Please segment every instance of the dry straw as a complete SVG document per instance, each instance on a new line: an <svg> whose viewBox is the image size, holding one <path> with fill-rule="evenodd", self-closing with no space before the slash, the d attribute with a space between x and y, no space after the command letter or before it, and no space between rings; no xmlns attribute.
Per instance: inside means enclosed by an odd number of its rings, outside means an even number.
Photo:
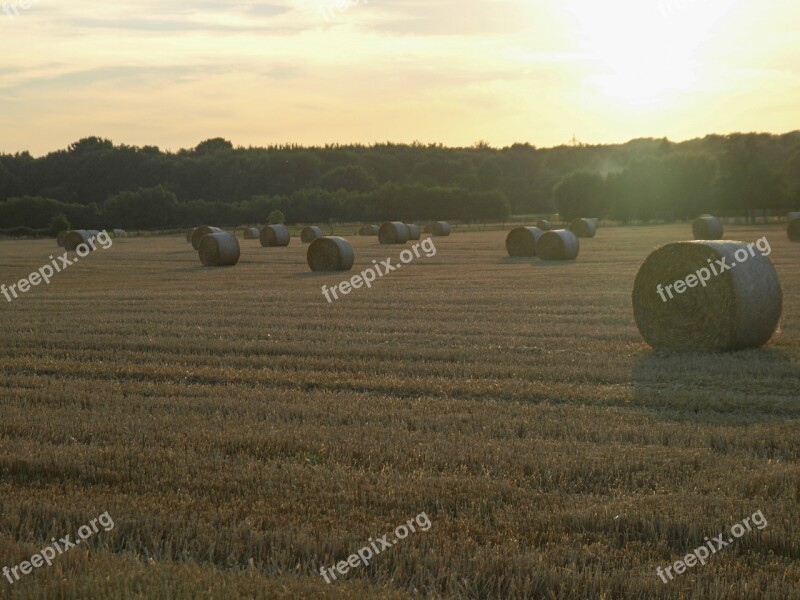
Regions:
<svg viewBox="0 0 800 600"><path fill-rule="evenodd" d="M379 240L381 244L401 244L406 243L409 239L409 229L403 222L385 222L380 226L378 236Z"/></svg>
<svg viewBox="0 0 800 600"><path fill-rule="evenodd" d="M245 227L244 230L243 238L248 240L255 239L260 239L260 230L256 227Z"/></svg>
<svg viewBox="0 0 800 600"><path fill-rule="evenodd" d="M580 247L579 238L572 232L564 229L542 232L536 244L536 253L541 259L546 261L565 260L572 260L577 257Z"/></svg>
<svg viewBox="0 0 800 600"><path fill-rule="evenodd" d="M324 237L324 233L320 227L314 226L307 226L302 229L301 234L301 241L304 243L309 243L319 238Z"/></svg>
<svg viewBox="0 0 800 600"><path fill-rule="evenodd" d="M541 219L537 221L536 225L540 230L545 231L551 230L553 226L551 221L545 219Z"/></svg>
<svg viewBox="0 0 800 600"><path fill-rule="evenodd" d="M185 235L186 239L187 242L192 243L192 237L194 232L196 228L191 228L189 229L188 229Z"/></svg>
<svg viewBox="0 0 800 600"><path fill-rule="evenodd" d="M289 245L291 236L287 226L280 224L268 225L262 228L260 232L260 242L262 247L283 247Z"/></svg>
<svg viewBox="0 0 800 600"><path fill-rule="evenodd" d="M701 215L692 222L693 237L697 240L718 240L723 238L723 226L719 218L709 215Z"/></svg>
<svg viewBox="0 0 800 600"><path fill-rule="evenodd" d="M596 232L597 223L595 219L580 218L572 221L569 226L569 230L575 234L578 238L592 238L595 236Z"/></svg>
<svg viewBox="0 0 800 600"><path fill-rule="evenodd" d="M240 248L238 240L233 234L226 232L217 232L204 235L200 241L198 251L199 257L203 265L207 267L233 266L237 263L240 257Z"/></svg>
<svg viewBox="0 0 800 600"><path fill-rule="evenodd" d="M370 224L368 225L364 225L358 229L358 236L374 236L378 235L379 229L378 225Z"/></svg>
<svg viewBox="0 0 800 600"><path fill-rule="evenodd" d="M61 247L64 247L65 239L67 235L69 232L69 230L64 230L60 232L59 232L57 236L57 245Z"/></svg>
<svg viewBox="0 0 800 600"><path fill-rule="evenodd" d="M442 221L438 221L427 224L425 228L425 232L434 235L434 236L445 237L450 235L451 229L449 223Z"/></svg>
<svg viewBox="0 0 800 600"><path fill-rule="evenodd" d="M353 265L355 257L353 247L346 239L336 236L318 238L310 243L307 253L307 262L312 271L320 272L341 271L346 271L351 269Z"/></svg>
<svg viewBox="0 0 800 600"><path fill-rule="evenodd" d="M767 342L778 325L782 309L782 292L777 274L769 258L757 252L751 255L745 243L730 241L691 241L672 243L662 246L650 254L640 268L635 281L632 299L636 323L646 342L655 348L688 351L720 352L760 346ZM657 286L665 287L681 280L688 282L688 276L717 265L716 261L724 257L726 265L734 267L709 278L704 288L694 276L695 287L685 287L684 292L664 301L657 291Z"/></svg>
<svg viewBox="0 0 800 600"><path fill-rule="evenodd" d="M220 228L208 226L202 226L194 229L192 234L191 241L192 245L195 250L199 249L200 240L201 240L203 236L214 233L220 233L224 231Z"/></svg>
<svg viewBox="0 0 800 600"><path fill-rule="evenodd" d="M416 224L405 224L409 231L409 235L408 239L413 241L414 240L419 240L421 236L420 226Z"/></svg>
<svg viewBox="0 0 800 600"><path fill-rule="evenodd" d="M787 227L787 233L789 240L795 242L800 241L800 218L796 218L790 220Z"/></svg>
<svg viewBox="0 0 800 600"><path fill-rule="evenodd" d="M68 251L75 251L77 247L84 243L90 251L94 249L87 243L91 238L96 237L100 232L96 230L71 230L65 235L63 247Z"/></svg>
<svg viewBox="0 0 800 600"><path fill-rule="evenodd" d="M506 248L510 257L531 257L536 256L536 244L539 238L543 235L543 231L537 227L517 227L509 232L506 239Z"/></svg>

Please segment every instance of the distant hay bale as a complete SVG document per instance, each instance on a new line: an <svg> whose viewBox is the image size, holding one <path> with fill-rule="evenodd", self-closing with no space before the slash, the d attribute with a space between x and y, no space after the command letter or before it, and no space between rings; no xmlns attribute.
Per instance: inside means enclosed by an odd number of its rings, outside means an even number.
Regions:
<svg viewBox="0 0 800 600"><path fill-rule="evenodd" d="M787 215L787 220L790 221L796 219L800 219L800 212L789 212Z"/></svg>
<svg viewBox="0 0 800 600"><path fill-rule="evenodd" d="M378 225L370 224L368 225L364 225L358 229L358 236L374 236L378 235L379 229Z"/></svg>
<svg viewBox="0 0 800 600"><path fill-rule="evenodd" d="M580 218L572 221L569 226L569 230L575 234L578 238L591 238L595 237L597 224L596 223L596 219Z"/></svg>
<svg viewBox="0 0 800 600"><path fill-rule="evenodd" d="M650 254L640 268L636 278L632 297L635 321L645 341L655 348L689 351L720 352L760 346L767 342L778 325L782 309L782 292L777 274L769 258L757 252L751 255L745 243L729 241L690 241L666 244ZM717 275L713 274L722 259L729 268ZM682 293L678 293L676 284L679 280ZM689 286L690 276L695 285Z"/></svg>
<svg viewBox="0 0 800 600"><path fill-rule="evenodd" d="M541 219L537 221L536 226L538 228L544 232L550 230L553 226L551 221L545 219Z"/></svg>
<svg viewBox="0 0 800 600"><path fill-rule="evenodd" d="M320 227L314 226L307 226L302 229L301 234L301 241L304 243L309 243L319 238L324 237L324 233Z"/></svg>
<svg viewBox="0 0 800 600"><path fill-rule="evenodd" d="M65 247L64 246L65 239L70 230L62 230L64 231L60 231L57 235L57 245L61 247Z"/></svg>
<svg viewBox="0 0 800 600"><path fill-rule="evenodd" d="M112 231L116 237L125 237L127 234L125 230L121 229L113 229Z"/></svg>
<svg viewBox="0 0 800 600"><path fill-rule="evenodd" d="M435 236L443 237L450 236L451 228L448 222L442 221L438 221L427 224L425 227L425 232L431 234Z"/></svg>
<svg viewBox="0 0 800 600"><path fill-rule="evenodd" d="M311 243L308 248L307 255L307 262L312 271L319 272L344 271L350 270L353 265L355 256L353 248L349 241L341 237L335 236L328 236L315 239Z"/></svg>
<svg viewBox="0 0 800 600"><path fill-rule="evenodd" d="M720 240L723 236L723 226L719 218L709 215L701 215L692 222L693 237L697 240Z"/></svg>
<svg viewBox="0 0 800 600"><path fill-rule="evenodd" d="M405 224L409 231L409 235L408 239L411 241L415 240L419 240L421 236L420 226L416 224Z"/></svg>
<svg viewBox="0 0 800 600"><path fill-rule="evenodd" d="M547 261L560 261L573 260L578 256L580 245L578 237L572 232L567 230L562 229L543 232L536 244L536 253L540 259Z"/></svg>
<svg viewBox="0 0 800 600"><path fill-rule="evenodd" d="M85 244L90 251L94 249L88 243L90 239L96 237L100 232L96 230L69 230L64 238L64 243L63 247L68 251L75 251L81 244Z"/></svg>
<svg viewBox="0 0 800 600"><path fill-rule="evenodd" d="M536 256L536 244L538 240L544 232L537 227L517 227L509 232L506 239L506 248L510 257L531 257Z"/></svg>
<svg viewBox="0 0 800 600"><path fill-rule="evenodd" d="M289 245L291 236L288 228L284 225L280 224L268 225L262 228L260 232L260 242L262 247L284 247Z"/></svg>
<svg viewBox="0 0 800 600"><path fill-rule="evenodd" d="M240 248L238 240L232 233L222 231L203 235L200 241L198 251L199 257L203 265L207 267L234 266L240 258Z"/></svg>
<svg viewBox="0 0 800 600"><path fill-rule="evenodd" d="M191 228L187 230L186 235L186 241L190 243L192 242L192 237L194 232L196 228Z"/></svg>
<svg viewBox="0 0 800 600"><path fill-rule="evenodd" d="M260 239L260 230L256 227L245 227L244 232L243 239Z"/></svg>
<svg viewBox="0 0 800 600"><path fill-rule="evenodd" d="M795 242L800 241L800 218L796 218L789 221L787 228L787 232L789 240Z"/></svg>
<svg viewBox="0 0 800 600"><path fill-rule="evenodd" d="M410 232L409 232L408 226L401 222L398 221L394 222L385 222L379 227L378 237L381 244L403 244L408 241Z"/></svg>
<svg viewBox="0 0 800 600"><path fill-rule="evenodd" d="M191 242L194 249L198 251L200 242L203 236L214 233L218 233L222 232L222 229L216 227L206 226L202 226L194 229L192 233Z"/></svg>

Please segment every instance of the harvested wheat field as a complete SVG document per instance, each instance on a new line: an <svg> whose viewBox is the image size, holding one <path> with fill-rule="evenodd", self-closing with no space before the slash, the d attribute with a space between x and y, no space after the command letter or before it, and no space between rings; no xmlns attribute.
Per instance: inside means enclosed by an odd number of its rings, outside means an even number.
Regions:
<svg viewBox="0 0 800 600"><path fill-rule="evenodd" d="M0 575L2 598L353 598L579 599L584 598L800 598L800 250L779 226L725 227L725 237L751 242L766 234L784 294L781 329L763 348L727 354L659 354L645 344L635 325L630 298L638 268L655 246L692 237L686 224L658 227L608 227L585 241L575 262L507 257L504 230L433 237L437 250L329 303L321 292L389 257L396 266L403 246L381 246L376 238L349 236L357 257L350 272L310 273L306 245L264 250L257 240L244 240L236 267L205 269L183 235L117 239L9 303L2 298L0 368L0 566L13 567L107 511L115 523L12 583ZM50 261L55 241L0 242L0 283L12 284ZM749 531L664 584L656 570L673 564L759 510L767 525ZM342 575L335 567L423 512L431 527L411 533ZM327 584L320 568L337 573Z"/></svg>

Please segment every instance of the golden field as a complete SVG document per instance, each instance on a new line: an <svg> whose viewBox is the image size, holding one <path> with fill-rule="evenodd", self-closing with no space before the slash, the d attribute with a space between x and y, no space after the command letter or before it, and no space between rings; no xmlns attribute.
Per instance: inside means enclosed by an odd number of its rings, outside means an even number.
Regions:
<svg viewBox="0 0 800 600"><path fill-rule="evenodd" d="M600 229L595 239L581 240L581 254L573 264L507 258L502 231L463 233L434 239L437 251L329 304L320 291L390 256L395 264L402 246L380 246L375 238L352 237L357 262L350 273L311 274L299 238L287 248L262 249L257 240L241 240L243 258L233 268L205 269L182 235L118 239L10 303L0 299L0 566L14 566L107 510L116 524L13 584L0 577L0 598L144 598L605 598L800 598L800 250L778 226L727 227L727 237L751 243L766 234L785 294L781 330L764 348L717 356L655 353L642 340L634 324L630 297L637 268L655 245L690 238L689 225ZM424 510L432 524L328 585L318 571L330 567ZM655 568L667 566L760 509L768 522L664 585ZM13 284L61 253L54 241L0 241L0 283Z"/></svg>

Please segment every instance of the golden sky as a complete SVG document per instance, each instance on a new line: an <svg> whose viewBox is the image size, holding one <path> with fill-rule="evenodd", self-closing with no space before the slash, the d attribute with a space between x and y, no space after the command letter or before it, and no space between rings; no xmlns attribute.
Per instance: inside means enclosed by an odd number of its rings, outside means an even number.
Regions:
<svg viewBox="0 0 800 600"><path fill-rule="evenodd" d="M664 137L679 140L715 133L762 131L780 133L800 128L800 2L785 0L278 0L264 2L27 0L15 6L4 0L9 14L0 13L0 152L30 151L37 156L93 134L127 144L176 150L219 135L239 146L296 143L440 142L452 146L468 146L481 139L497 147L521 141L548 147L565 143L574 135L586 143L620 142L637 137Z"/></svg>

